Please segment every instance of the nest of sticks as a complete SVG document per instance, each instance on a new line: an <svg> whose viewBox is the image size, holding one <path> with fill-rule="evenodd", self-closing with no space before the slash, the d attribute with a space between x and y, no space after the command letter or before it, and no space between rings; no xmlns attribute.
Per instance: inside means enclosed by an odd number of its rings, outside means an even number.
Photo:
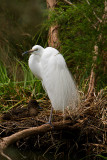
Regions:
<svg viewBox="0 0 107 160"><path fill-rule="evenodd" d="M14 108L0 117L1 124L0 125L0 138L4 139L13 135L18 132L34 127L38 128L41 126L40 130L42 130L40 133L38 130L37 134L33 133L13 141L13 142L18 148L27 149L31 148L35 150L44 150L44 154L50 151L56 153L53 155L60 158L64 156L68 159L71 157L75 159L79 159L89 155L93 155L89 158L95 157L93 158L96 159L101 158L97 155L105 156L107 152L107 135L106 137L107 131L107 107L106 94L104 90L102 90L97 97L95 96L90 97L90 99L82 99L80 107L74 112L70 112L66 111L67 115L65 119L63 119L63 114L60 112L53 112L53 117L52 126L48 126L50 125L45 123L48 122L50 111L50 101L47 99L40 102L39 101L39 105L44 109L38 110L35 114L31 115L29 112L28 107L24 107L20 105ZM28 103L31 103L32 99L31 101Z"/></svg>

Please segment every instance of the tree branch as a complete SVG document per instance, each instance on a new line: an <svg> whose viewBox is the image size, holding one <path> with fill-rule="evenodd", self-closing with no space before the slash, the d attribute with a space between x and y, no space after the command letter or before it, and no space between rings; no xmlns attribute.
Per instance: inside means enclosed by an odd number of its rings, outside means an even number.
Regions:
<svg viewBox="0 0 107 160"><path fill-rule="evenodd" d="M65 0L63 1L70 5L73 5L73 3L69 2L71 1Z"/></svg>
<svg viewBox="0 0 107 160"><path fill-rule="evenodd" d="M74 7L76 7L74 4L67 0L62 0L65 2L70 5Z"/></svg>
<svg viewBox="0 0 107 160"><path fill-rule="evenodd" d="M75 125L70 128L69 125L70 125L72 121L68 120L70 121L60 122L55 122L51 125L53 125L53 127L49 124L44 124L38 127L34 127L27 129L25 129L16 133L11 135L12 136L5 137L1 139L0 140L0 154L5 157L9 160L10 160L8 156L3 153L4 150L11 144L12 144L17 141L23 138L30 136L34 134L37 135L42 133L46 133L53 130L60 130L67 129L67 127L70 131L71 130L75 129L80 128L80 124L83 122L76 123L76 125ZM53 128L54 126L54 129Z"/></svg>
<svg viewBox="0 0 107 160"><path fill-rule="evenodd" d="M63 0L63 1L72 6L76 8L77 8L74 4L67 0ZM90 23L91 21L84 13L84 15L87 19ZM96 29L96 26L92 24L93 28ZM86 0L89 5L90 5L89 1L87 0Z"/></svg>
<svg viewBox="0 0 107 160"><path fill-rule="evenodd" d="M97 15L94 10L93 13L99 22L102 23L102 21ZM91 3L87 0L86 1L89 6L90 4Z"/></svg>
<svg viewBox="0 0 107 160"><path fill-rule="evenodd" d="M67 129L71 131L74 130L80 129L83 123L86 119L78 121L76 121L78 122L73 125L71 125L72 121L71 120L67 120L63 122L64 121L58 122L54 122L52 123L53 127L49 124L44 124L40 126L36 127L28 128L30 129L25 129L21 131L17 132L16 133L11 135L12 136L5 137L1 139L0 140L0 155L1 155L9 160L11 160L11 158L10 158L5 154L3 152L8 146L23 138L30 136L34 134L36 135L46 133L53 130L53 131L58 130L63 130Z"/></svg>
<svg viewBox="0 0 107 160"><path fill-rule="evenodd" d="M11 158L2 152L0 152L0 154L8 160L13 160Z"/></svg>

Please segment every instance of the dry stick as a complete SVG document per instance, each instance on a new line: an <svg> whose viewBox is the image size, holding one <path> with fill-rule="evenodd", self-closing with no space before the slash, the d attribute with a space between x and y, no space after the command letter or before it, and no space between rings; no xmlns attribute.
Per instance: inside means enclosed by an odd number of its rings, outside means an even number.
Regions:
<svg viewBox="0 0 107 160"><path fill-rule="evenodd" d="M72 7L77 8L77 6L72 3L71 2L67 0L62 0L65 2L69 5L74 6ZM90 22L92 21L88 18L90 17L87 17L83 12L84 17ZM93 24L91 24L94 29L96 29L96 26ZM88 3L88 1L86 0L87 2ZM88 5L89 5L90 4L88 4ZM93 12L93 14L94 14L94 13Z"/></svg>
<svg viewBox="0 0 107 160"><path fill-rule="evenodd" d="M1 155L7 159L8 160L13 160L11 158L2 152L1 151Z"/></svg>
<svg viewBox="0 0 107 160"><path fill-rule="evenodd" d="M24 101L25 101L25 98L19 101L15 104L10 107L9 110L17 106Z"/></svg>
<svg viewBox="0 0 107 160"><path fill-rule="evenodd" d="M62 0L65 2L70 5L76 6L74 4L67 0Z"/></svg>
<svg viewBox="0 0 107 160"><path fill-rule="evenodd" d="M34 127L27 129L25 129L16 133L11 135L12 136L5 137L0 140L0 155L1 155L6 158L8 159L6 160L10 160L12 159L3 153L3 152L8 146L21 139L32 135L34 134L36 135L46 133L53 130L53 131L58 130L63 130L67 129L72 131L73 130L80 129L82 125L86 119L82 120L78 122L72 126L70 126L70 125L72 121L68 120L67 120L64 122L60 121L62 122L55 122L51 125L53 125L53 127L49 124L44 124L38 127ZM54 130L53 128L54 126Z"/></svg>
<svg viewBox="0 0 107 160"><path fill-rule="evenodd" d="M27 129L25 129L14 134L10 136L2 138L0 141L0 154L9 160L10 160L8 156L3 153L3 152L8 146L21 139L32 135L34 134L37 135L39 134L48 132L53 130L61 130L68 128L68 129L73 130L81 127L81 123L82 125L83 121L81 121L75 125L70 128L69 128L69 124L71 124L71 123L70 119L69 121L61 122L55 122L52 124L54 128L54 129L52 127L50 124L44 124L38 127L34 127Z"/></svg>
<svg viewBox="0 0 107 160"><path fill-rule="evenodd" d="M96 64L95 63L97 59L98 53L98 47L96 44L94 47L94 52L95 56L93 58L93 62L91 72L89 84L88 90L87 99L89 99L92 95L94 92L95 76L94 68L95 69L96 68Z"/></svg>
<svg viewBox="0 0 107 160"><path fill-rule="evenodd" d="M88 143L87 145L92 147L92 146L105 148L107 152L107 145L105 144L98 144L92 143Z"/></svg>
<svg viewBox="0 0 107 160"><path fill-rule="evenodd" d="M93 15L95 15L95 16L100 23L102 23L102 20L99 18L95 12L96 11L93 11ZM86 1L89 6L90 4L91 3L87 0Z"/></svg>
<svg viewBox="0 0 107 160"><path fill-rule="evenodd" d="M103 20L99 18L95 11L93 11L93 16L94 14L96 18L101 24ZM89 0L87 0L87 1L88 1Z"/></svg>

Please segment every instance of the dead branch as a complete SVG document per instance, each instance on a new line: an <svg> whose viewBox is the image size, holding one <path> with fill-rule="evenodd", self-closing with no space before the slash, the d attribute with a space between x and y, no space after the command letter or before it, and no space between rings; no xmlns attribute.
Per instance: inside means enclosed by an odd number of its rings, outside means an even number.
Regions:
<svg viewBox="0 0 107 160"><path fill-rule="evenodd" d="M93 63L91 71L90 79L88 91L87 98L88 99L94 95L94 90L95 78L95 74L94 70L96 66L95 61L96 63L98 52L98 47L96 44L94 47L94 52L95 56L93 58Z"/></svg>
<svg viewBox="0 0 107 160"><path fill-rule="evenodd" d="M67 128L71 130L79 129L80 128L82 123L84 122L82 121L81 121L75 124L74 126L70 127L69 126L71 123L71 121L69 120L67 121L56 122L52 123L53 127L49 124L44 124L38 127L34 127L27 129L21 130L23 131L15 132L17 133L10 135L12 136L5 137L0 140L0 154L9 160L10 160L8 156L3 153L4 150L10 145L23 138L30 136L34 134L36 135L45 133L50 131L67 129Z"/></svg>
<svg viewBox="0 0 107 160"><path fill-rule="evenodd" d="M0 139L0 155L8 160L10 160L12 159L5 154L4 153L5 149L10 145L22 139L27 138L31 138L31 136L36 135L38 136L41 135L41 137L48 133L52 131L54 136L54 134L56 131L60 131L61 135L63 130L64 132L65 130L69 133L73 132L74 133L80 133L80 137L86 135L88 131L88 136L93 138L92 139L97 137L98 140L97 141L91 141L91 143L93 142L93 144L97 144L105 150L106 150L105 145L106 147L106 131L107 133L106 124L106 105L105 94L101 92L98 96L101 94L102 96L100 100L99 101L97 97L95 101L87 107L83 102L81 108L80 108L71 114L71 115L71 119L73 119L73 121L71 120L67 120L58 122L54 122L52 123L53 127L51 125L47 124L43 124L44 122L40 115L39 114L37 120L38 118L38 122L41 121L41 122L43 125L36 127L29 128L23 129L23 125L19 126L21 125L19 125L17 130L21 130L21 131L6 137ZM5 128L1 124L1 131ZM84 145L86 145L90 143L90 140L88 143L83 142ZM10 130L9 123L7 123L7 126ZM97 145L93 145L95 146L95 150L97 150ZM103 135L103 140L102 140L98 137L102 137ZM32 122L31 123L26 127L31 126ZM59 118L60 120L60 115L61 114L57 115ZM47 116L47 112L46 111L45 116ZM95 133L93 135L89 134L91 133ZM10 127L12 123L10 121L10 125ZM4 126L5 126L5 123L3 121ZM29 120L27 119L28 123L30 119ZM66 118L70 118L70 117L66 117ZM35 120L36 119L32 120L35 121Z"/></svg>
<svg viewBox="0 0 107 160"><path fill-rule="evenodd" d="M102 22L102 21L97 15L95 12L96 11L93 11L93 16L94 14L96 18L101 24ZM90 4L91 3L87 0L86 1L89 6Z"/></svg>
<svg viewBox="0 0 107 160"><path fill-rule="evenodd" d="M93 146L98 147L105 148L106 152L107 150L107 145L103 144L99 144L90 143L86 144L89 146Z"/></svg>
<svg viewBox="0 0 107 160"><path fill-rule="evenodd" d="M67 0L62 0L65 2L70 5L73 5L74 7L74 4Z"/></svg>
<svg viewBox="0 0 107 160"><path fill-rule="evenodd" d="M11 158L2 152L0 154L5 158L8 160L13 160Z"/></svg>
<svg viewBox="0 0 107 160"><path fill-rule="evenodd" d="M76 5L75 5L69 1L67 0L62 0L69 5L74 7L77 8ZM92 22L89 17L87 17L83 12L83 14L88 21L91 22ZM96 27L93 23L92 26L95 30L96 28ZM89 6L90 4L88 0L86 0L88 4ZM101 22L100 19L99 21Z"/></svg>

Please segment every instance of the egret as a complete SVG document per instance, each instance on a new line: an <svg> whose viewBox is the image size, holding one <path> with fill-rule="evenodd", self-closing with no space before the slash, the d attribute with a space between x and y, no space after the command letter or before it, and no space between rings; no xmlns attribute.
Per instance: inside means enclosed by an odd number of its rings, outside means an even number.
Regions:
<svg viewBox="0 0 107 160"><path fill-rule="evenodd" d="M43 88L47 93L52 105L51 110L49 121L50 124L51 122L52 114L52 110L59 110L64 112L65 108L67 107L72 110L72 109L76 109L78 104L79 100L78 92L74 81L71 74L68 69L64 58L59 52L57 49L51 47L43 48L43 47L39 45L34 45L31 50L24 52L22 55L29 53L31 53L28 62L29 67L32 72L37 78L41 80Z"/></svg>

